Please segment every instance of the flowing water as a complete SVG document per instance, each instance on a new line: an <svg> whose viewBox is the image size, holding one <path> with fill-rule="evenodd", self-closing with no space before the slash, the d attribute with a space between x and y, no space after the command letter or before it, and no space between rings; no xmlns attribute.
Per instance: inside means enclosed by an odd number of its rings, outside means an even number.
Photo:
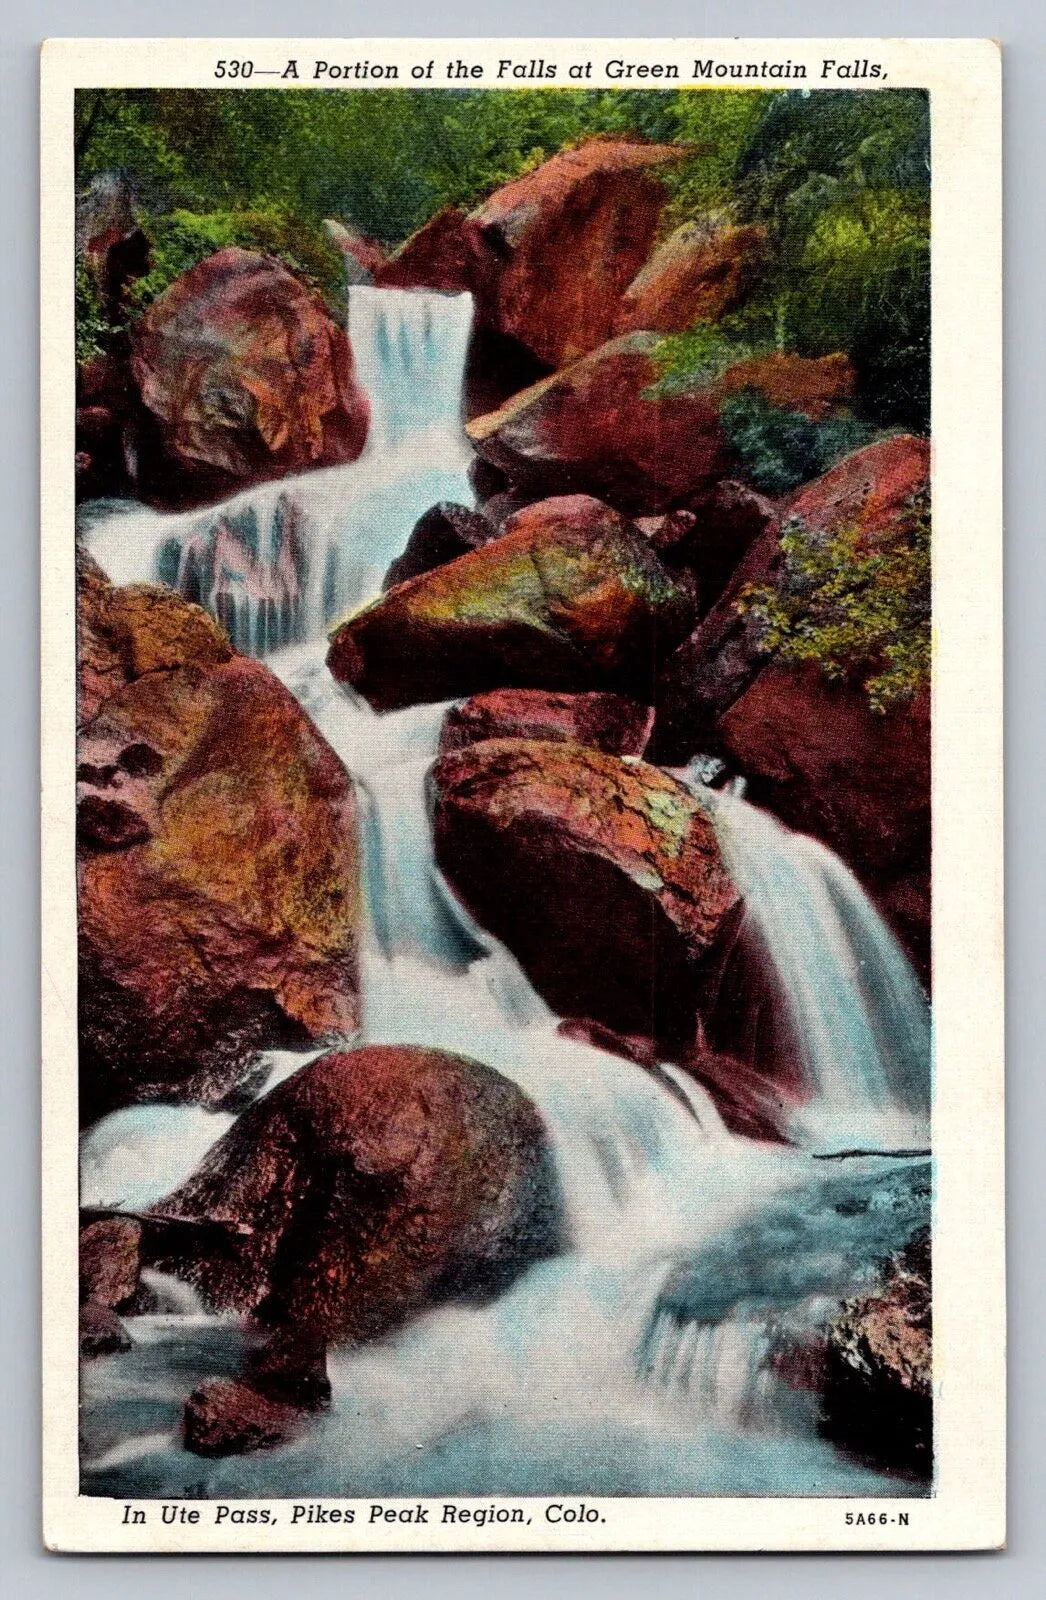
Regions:
<svg viewBox="0 0 1046 1600"><path fill-rule="evenodd" d="M903 956L855 881L830 853L731 795L699 787L804 1044L811 1098L795 1113L792 1147L759 1144L728 1132L707 1092L671 1065L656 1074L557 1033L557 1022L508 951L475 925L451 894L434 864L425 787L446 706L428 705L380 716L333 681L324 664L326 623L374 595L417 518L437 498L470 499L459 401L471 310L468 297L352 288L349 317L357 365L372 401L372 436L360 462L246 492L212 510L172 516L137 508L94 508L85 533L94 555L117 582L162 578L207 604L280 675L353 774L360 793L368 921L363 950L364 1042L431 1044L473 1056L519 1083L539 1107L551 1139L566 1212L568 1247L487 1306L444 1306L373 1347L331 1353L333 1405L294 1442L262 1455L206 1463L181 1449L177 1426L185 1396L203 1377L237 1370L245 1335L235 1318L206 1315L183 1285L153 1283L161 1310L130 1319L131 1353L85 1365L82 1392L84 1490L112 1495L609 1493L841 1494L906 1492L903 1486L849 1461L818 1437L812 1399L785 1383L774 1356L816 1330L839 1297L857 1290L928 1215L929 1160L915 1153L928 1142L930 1049L927 1005ZM167 1105L121 1110L84 1135L83 1204L139 1210L171 1189L233 1121L229 1115ZM274 1051L266 1059L270 1087L311 1056ZM821 1160L852 1148L890 1153Z"/></svg>

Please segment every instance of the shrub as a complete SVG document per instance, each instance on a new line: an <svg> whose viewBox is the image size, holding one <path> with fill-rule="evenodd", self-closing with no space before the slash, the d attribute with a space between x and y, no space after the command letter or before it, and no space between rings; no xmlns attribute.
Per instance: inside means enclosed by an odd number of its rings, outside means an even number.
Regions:
<svg viewBox="0 0 1046 1600"><path fill-rule="evenodd" d="M872 441L875 430L854 417L831 417L815 421L802 412L793 412L773 405L758 390L745 390L724 400L720 413L722 429L741 461L746 477L761 491L777 497L818 476L844 456Z"/></svg>
<svg viewBox="0 0 1046 1600"><path fill-rule="evenodd" d="M885 533L870 537L851 524L823 533L794 520L783 532L784 569L777 588L750 588L739 600L739 610L761 621L764 646L779 659L791 663L816 662L830 679L860 678L875 712L885 712L892 704L908 699L929 680L931 652L931 529L928 499L924 493L914 498L897 524Z"/></svg>

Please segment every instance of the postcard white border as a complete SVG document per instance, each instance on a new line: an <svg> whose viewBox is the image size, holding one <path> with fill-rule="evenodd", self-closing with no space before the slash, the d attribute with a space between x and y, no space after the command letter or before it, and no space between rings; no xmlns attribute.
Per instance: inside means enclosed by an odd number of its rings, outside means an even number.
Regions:
<svg viewBox="0 0 1046 1600"><path fill-rule="evenodd" d="M1003 796L1002 796L1001 59L998 45L988 40L783 39L50 40L42 47L42 334L43 1540L52 1551L161 1552L968 1550L1000 1547L1005 1539L1005 1233L1003 1148ZM770 87L926 87L932 92L934 691L933 694L935 1101L934 1325L936 1490L930 1499L584 1497L598 1521L553 1525L544 1514L552 1499L493 1497L500 1505L525 1505L531 1523L480 1528L432 1522L424 1528L366 1521L370 1500L326 1502L356 1508L353 1525L291 1527L285 1499L241 1502L274 1511L275 1527L215 1525L215 1502L197 1501L200 1523L162 1525L158 1501L118 1502L78 1494L74 523L74 245L73 96L76 87L220 87L213 70L219 58L299 62L298 88L311 81L300 65L362 58L410 67L457 56L487 67L484 81L468 87L511 87L494 76L499 60L554 59L564 82L568 65L593 62L580 87L663 87L653 79L628 83L607 76L606 62L679 63L677 87L698 84L686 71L697 56L724 62L801 61L810 76L801 84L783 78ZM821 80L821 62L869 59L884 64L878 82ZM888 1521L847 1525L846 1511L885 1513ZM150 1512L145 1528L123 1521L130 1503ZM284 80L267 76L242 87L279 87ZM448 87L446 80L413 80L419 87Z"/></svg>

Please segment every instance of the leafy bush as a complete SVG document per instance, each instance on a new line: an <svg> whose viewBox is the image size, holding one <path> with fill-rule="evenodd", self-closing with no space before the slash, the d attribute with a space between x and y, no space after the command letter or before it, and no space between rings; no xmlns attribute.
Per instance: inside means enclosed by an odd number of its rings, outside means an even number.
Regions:
<svg viewBox="0 0 1046 1600"><path fill-rule="evenodd" d="M79 364L85 362L104 351L109 326L96 278L79 252L76 258L75 299L76 359Z"/></svg>
<svg viewBox="0 0 1046 1600"><path fill-rule="evenodd" d="M740 458L746 476L758 488L769 495L781 495L818 476L844 456L870 442L875 430L854 417L830 417L818 420L773 405L757 390L744 390L724 400L720 413L723 431Z"/></svg>
<svg viewBox="0 0 1046 1600"><path fill-rule="evenodd" d="M223 211L201 214L180 210L153 218L149 224L152 246L150 271L135 282L127 299L132 310L140 310L164 291L173 280L216 252L234 245L280 257L297 274L333 296L343 277L342 255L318 230L312 233L299 227L290 213L278 206L244 211Z"/></svg>
<svg viewBox="0 0 1046 1600"><path fill-rule="evenodd" d="M764 646L786 663L816 662L830 679L860 677L874 711L885 712L892 704L908 699L929 680L931 649L931 524L927 497L921 494L911 502L904 517L888 533L868 536L851 524L823 533L793 521L783 532L784 571L777 588L751 588L742 596L738 608L762 622Z"/></svg>

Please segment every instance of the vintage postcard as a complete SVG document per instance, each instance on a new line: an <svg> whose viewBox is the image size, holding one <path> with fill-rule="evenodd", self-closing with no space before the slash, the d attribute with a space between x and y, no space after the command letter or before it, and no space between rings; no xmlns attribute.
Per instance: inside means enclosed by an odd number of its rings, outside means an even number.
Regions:
<svg viewBox="0 0 1046 1600"><path fill-rule="evenodd" d="M43 48L44 1540L63 1551L533 1551L994 1548L1005 1540L1001 799L1000 48L988 40L241 40L54 40Z"/></svg>

